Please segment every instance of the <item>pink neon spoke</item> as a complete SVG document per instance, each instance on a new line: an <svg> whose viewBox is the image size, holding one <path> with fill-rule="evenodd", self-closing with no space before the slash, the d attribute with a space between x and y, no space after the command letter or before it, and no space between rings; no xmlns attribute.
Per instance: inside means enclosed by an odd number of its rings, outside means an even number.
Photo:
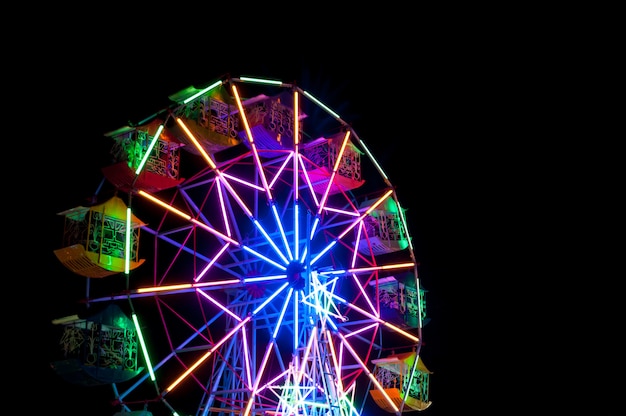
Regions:
<svg viewBox="0 0 626 416"><path fill-rule="evenodd" d="M198 276L194 277L194 281L197 282L207 273L212 266L221 256L228 248L230 244L226 243L228 244L223 245L219 251L211 260Z"/></svg>
<svg viewBox="0 0 626 416"><path fill-rule="evenodd" d="M232 312L225 306L203 291L199 290L198 289L198 293L207 299L216 306L231 316L238 321L242 321L242 319L238 316Z"/></svg>

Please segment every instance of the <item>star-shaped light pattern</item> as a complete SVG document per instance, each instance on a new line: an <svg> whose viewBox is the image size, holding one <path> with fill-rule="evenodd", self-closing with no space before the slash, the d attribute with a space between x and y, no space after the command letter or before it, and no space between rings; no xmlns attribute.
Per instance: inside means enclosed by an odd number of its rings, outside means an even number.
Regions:
<svg viewBox="0 0 626 416"><path fill-rule="evenodd" d="M190 412L188 395L196 394L197 414L207 415L227 408L244 414L359 416L371 388L380 391L394 411L401 411L373 375L372 360L402 349L420 352L423 309L417 269L406 219L392 184L356 132L334 112L297 85L241 77L222 80L203 90L190 89L172 97L176 104L163 113L162 132L182 142L183 156L191 161L185 172L189 177L166 189L131 187L133 213L154 216L141 231L154 237L152 272L148 279L135 270L129 279L137 286L113 299L129 299L145 326L143 331L154 363L155 382L144 376L117 395L118 403L130 410L132 402L162 402L168 410ZM315 107L336 125L333 131L307 133L306 113ZM386 301L393 283L401 280L409 275L401 284L413 287L412 303L396 297L395 305ZM152 383L158 394L149 400L137 398L146 391L139 386ZM217 127L222 120L225 129L219 135ZM201 126L205 118L213 123Z"/></svg>

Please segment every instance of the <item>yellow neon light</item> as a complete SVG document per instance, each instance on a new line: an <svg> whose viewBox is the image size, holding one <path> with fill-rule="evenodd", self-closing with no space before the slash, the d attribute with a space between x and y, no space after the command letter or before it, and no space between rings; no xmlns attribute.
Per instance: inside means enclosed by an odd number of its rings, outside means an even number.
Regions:
<svg viewBox="0 0 626 416"><path fill-rule="evenodd" d="M142 190L140 190L138 194L147 198L170 211L171 211L177 214L183 218L187 220L191 220L191 216L187 214L186 214L181 211L162 201L156 198Z"/></svg>
<svg viewBox="0 0 626 416"><path fill-rule="evenodd" d="M204 287L235 284L241 283L241 281L237 279L229 279L231 280L218 281L206 282L200 283L171 285L165 286L160 286L141 288L137 289L136 292L139 293L160 292L167 291L174 291L184 289L198 289Z"/></svg>
<svg viewBox="0 0 626 416"><path fill-rule="evenodd" d="M347 272L350 273L360 273L379 270L387 270L405 268L414 267L416 263L412 262L407 263L402 263L390 265L377 266L373 267L363 268L348 269Z"/></svg>
<svg viewBox="0 0 626 416"><path fill-rule="evenodd" d="M181 118L176 118L177 123L181 126L189 138L190 138L197 149L202 155L212 169L216 169L216 165L200 144L193 134L184 123Z"/></svg>

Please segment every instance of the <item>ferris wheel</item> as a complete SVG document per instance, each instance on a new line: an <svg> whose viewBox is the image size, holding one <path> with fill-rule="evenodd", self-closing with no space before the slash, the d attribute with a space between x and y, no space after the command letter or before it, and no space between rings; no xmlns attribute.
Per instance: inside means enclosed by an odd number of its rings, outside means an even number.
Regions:
<svg viewBox="0 0 626 416"><path fill-rule="evenodd" d="M52 364L58 373L74 383L113 385L112 413L143 415L312 415L339 416L360 415L369 404L394 415L429 408L429 371L421 359L422 328L426 320L425 300L405 213L382 166L350 125L313 95L292 83L248 77L227 77L202 88L190 87L169 96L172 104L137 123L105 134L112 140L114 163L101 169L107 184L115 191L106 199L59 213L65 217L64 244L54 253L67 268L91 281L88 302L94 314L60 318L64 356ZM123 287L111 293L95 293L111 275L125 276Z"/></svg>

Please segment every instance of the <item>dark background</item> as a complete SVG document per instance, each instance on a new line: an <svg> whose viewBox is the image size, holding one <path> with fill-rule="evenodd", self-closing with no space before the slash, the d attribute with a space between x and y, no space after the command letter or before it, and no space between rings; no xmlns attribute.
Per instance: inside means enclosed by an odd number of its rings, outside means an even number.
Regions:
<svg viewBox="0 0 626 416"><path fill-rule="evenodd" d="M19 294L34 290L33 299L18 298L32 317L16 322L28 335L22 344L29 370L12 384L21 408L66 415L109 415L110 389L86 389L64 383L49 367L57 337L50 320L74 313L76 300L84 296L84 281L61 267L52 251L59 246L62 229L56 213L80 205L99 186L101 167L108 164L110 143L104 134L168 106L167 96L190 85L203 85L225 75L266 77L299 84L340 113L372 150L387 173L405 207L427 298L428 325L424 329L424 356L431 374L431 405L424 416L471 413L496 414L535 414L539 410L560 410L573 407L589 414L612 415L621 392L612 380L619 375L613 356L621 326L605 316L616 314L620 299L596 274L588 274L590 251L584 250L574 259L561 259L561 251L569 251L560 240L581 238L572 230L574 197L564 210L560 198L581 182L588 158L571 163L572 136L563 134L557 121L562 94L565 72L553 66L560 49L527 38L528 28L512 34L506 29L508 18L498 23L466 19L463 12L410 14L404 9L386 8L363 19L346 19L327 10L317 24L305 29L295 16L272 16L273 25L251 14L244 23L232 10L206 20L206 13L191 9L185 20L164 22L165 16L131 16L113 13L102 20L62 20L33 34L36 43L14 59L12 67L26 72L5 78L20 99L15 112L27 115L15 140L25 156L18 159L22 204L33 208L35 238L25 242L38 248L25 262L37 285L30 286L31 279L17 280Z"/></svg>

